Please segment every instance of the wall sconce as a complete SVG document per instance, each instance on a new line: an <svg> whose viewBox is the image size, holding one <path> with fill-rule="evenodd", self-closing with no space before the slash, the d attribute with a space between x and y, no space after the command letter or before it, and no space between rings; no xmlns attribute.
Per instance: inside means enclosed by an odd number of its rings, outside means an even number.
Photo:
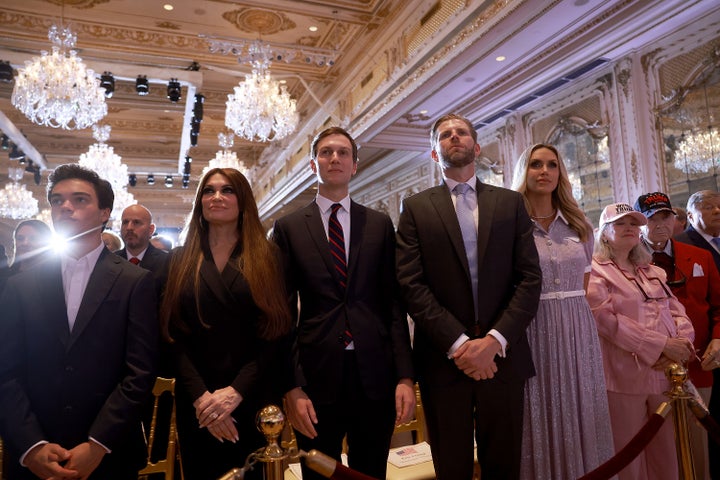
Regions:
<svg viewBox="0 0 720 480"><path fill-rule="evenodd" d="M165 179L165 187L168 188L172 188L173 184L173 178L171 175L167 175Z"/></svg>
<svg viewBox="0 0 720 480"><path fill-rule="evenodd" d="M147 184L150 185L154 185L155 183L155 178L153 174L149 174L147 177Z"/></svg>
<svg viewBox="0 0 720 480"><path fill-rule="evenodd" d="M128 178L128 182L131 187L135 187L137 184L137 178L136 174L129 174Z"/></svg>

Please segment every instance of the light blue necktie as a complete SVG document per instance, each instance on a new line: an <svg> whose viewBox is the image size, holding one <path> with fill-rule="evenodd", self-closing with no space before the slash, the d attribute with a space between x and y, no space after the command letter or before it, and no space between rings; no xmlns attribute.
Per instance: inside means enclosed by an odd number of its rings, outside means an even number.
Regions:
<svg viewBox="0 0 720 480"><path fill-rule="evenodd" d="M478 263L477 240L477 228L475 224L474 216L473 212L477 203L477 198L474 192L468 184L464 183L459 183L453 190L456 196L456 211L463 238L472 284L475 315L474 324L477 318L478 302L477 296L478 292Z"/></svg>

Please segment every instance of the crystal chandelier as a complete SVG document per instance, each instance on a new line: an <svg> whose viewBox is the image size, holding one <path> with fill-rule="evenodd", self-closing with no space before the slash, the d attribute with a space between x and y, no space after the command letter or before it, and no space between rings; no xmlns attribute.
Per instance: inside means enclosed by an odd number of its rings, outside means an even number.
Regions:
<svg viewBox="0 0 720 480"><path fill-rule="evenodd" d="M31 218L39 212L38 201L33 197L32 192L28 191L25 185L19 183L24 171L23 167L9 167L9 173L10 183L6 184L3 190L0 190L0 217L5 218L20 219Z"/></svg>
<svg viewBox="0 0 720 480"><path fill-rule="evenodd" d="M720 162L720 136L715 128L709 127L706 131L702 131L682 136L678 144L678 149L674 161L674 166L679 170L683 171L687 174L708 172L717 162Z"/></svg>
<svg viewBox="0 0 720 480"><path fill-rule="evenodd" d="M267 46L255 44L252 52L257 59L252 61L252 73L246 76L244 81L234 88L234 94L229 94L226 107L225 125L232 130L239 136L252 141L267 141L280 139L295 131L299 118L296 108L296 101L290 97L286 87L273 80L270 75L269 68L270 63L269 56L265 53Z"/></svg>
<svg viewBox="0 0 720 480"><path fill-rule="evenodd" d="M101 178L106 180L111 184L115 197L113 210L111 214L111 219L120 218L122 211L128 206L136 203L133 195L127 191L128 177L128 170L126 165L121 162L121 157L115 153L113 148L105 143L109 138L111 127L107 125L93 125L93 137L99 142L90 146L88 152L80 155L79 164L84 167L95 171Z"/></svg>
<svg viewBox="0 0 720 480"><path fill-rule="evenodd" d="M219 133L218 136L219 144L223 149L218 151L215 157L209 161L208 166L203 169L201 176L202 177L210 170L216 168L233 168L239 171L247 178L248 176L248 170L244 163L238 159L236 153L229 150L234 144L234 135L231 133L227 134L223 133Z"/></svg>
<svg viewBox="0 0 720 480"><path fill-rule="evenodd" d="M110 220L117 220L121 219L123 210L128 207L137 203L135 199L133 194L127 191L127 187L122 187L118 189L114 187L113 189L114 193L113 209L110 215Z"/></svg>
<svg viewBox="0 0 720 480"><path fill-rule="evenodd" d="M25 62L25 68L18 71L11 99L13 105L21 111L32 121L40 125L66 129L84 129L102 119L107 113L107 106L105 102L105 92L92 70L87 69L73 48L76 42L76 36L68 27L62 28L53 25L49 30L48 37L53 44L52 53L42 51L41 56Z"/></svg>

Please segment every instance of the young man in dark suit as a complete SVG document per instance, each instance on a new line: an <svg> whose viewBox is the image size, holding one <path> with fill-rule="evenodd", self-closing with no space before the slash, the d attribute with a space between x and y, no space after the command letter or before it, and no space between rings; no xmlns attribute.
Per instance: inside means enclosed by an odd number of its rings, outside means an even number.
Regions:
<svg viewBox="0 0 720 480"><path fill-rule="evenodd" d="M398 227L398 277L410 315L415 322L414 352L435 469L439 480L471 480L473 472L473 435L477 443L477 455L483 478L516 479L519 475L524 383L535 373L525 332L536 312L541 288L541 273L530 220L521 195L509 190L481 183L475 175L475 160L480 153L476 132L469 120L456 115L446 115L436 121L431 132L431 157L442 169L443 183L404 200Z"/></svg>
<svg viewBox="0 0 720 480"><path fill-rule="evenodd" d="M400 303L394 268L395 242L393 225L388 216L355 203L349 196L349 183L357 168L357 144L344 129L333 127L318 134L312 142L310 167L318 178L318 196L312 204L276 221L273 235L283 254L285 272L294 307L299 295L299 312L296 337L293 348L293 388L286 395L289 420L298 432L298 445L302 450L317 449L340 460L343 436L347 435L349 467L377 478L385 478L388 450L395 422L406 422L414 412L413 372L407 321ZM302 476L307 480L323 477L305 468Z"/></svg>
<svg viewBox="0 0 720 480"><path fill-rule="evenodd" d="M74 164L59 166L49 178L48 195L55 231L65 239L64 251L9 279L0 303L0 432L9 454L8 479L51 478L79 478L123 480L135 479L145 460L144 440L140 425L141 411L151 392L154 380L158 331L152 275L147 271L136 267L108 251L101 239L102 230L109 217L114 197L110 184L91 171Z"/></svg>

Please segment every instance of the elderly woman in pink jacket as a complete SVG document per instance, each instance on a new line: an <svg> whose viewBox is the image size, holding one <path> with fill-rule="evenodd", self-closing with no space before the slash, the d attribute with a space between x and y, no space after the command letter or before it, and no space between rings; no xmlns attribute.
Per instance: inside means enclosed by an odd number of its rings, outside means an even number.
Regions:
<svg viewBox="0 0 720 480"><path fill-rule="evenodd" d="M650 264L651 257L640 244L640 226L647 223L646 217L626 203L616 203L606 207L601 214L588 290L588 301L596 319L601 346L615 448L622 449L667 398L663 393L670 388L663 369L672 363L686 364L694 354L692 342L694 335L693 327L682 305L666 286L666 274L662 269ZM672 425L669 419L641 454L619 474L619 480L677 480L678 471Z"/></svg>

